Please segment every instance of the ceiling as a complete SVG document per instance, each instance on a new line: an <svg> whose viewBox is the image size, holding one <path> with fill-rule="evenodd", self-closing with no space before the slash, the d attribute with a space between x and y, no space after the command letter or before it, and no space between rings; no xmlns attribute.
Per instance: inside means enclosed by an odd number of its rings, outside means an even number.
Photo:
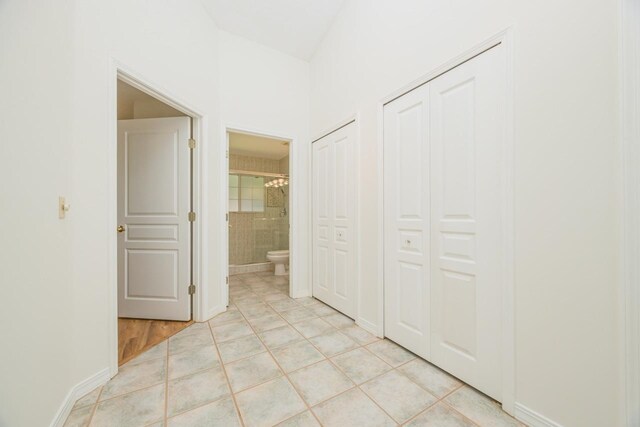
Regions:
<svg viewBox="0 0 640 427"><path fill-rule="evenodd" d="M247 134L229 132L229 152L231 154L263 158L275 160L280 160L289 154L289 146L288 142L281 140Z"/></svg>
<svg viewBox="0 0 640 427"><path fill-rule="evenodd" d="M313 55L346 0L203 0L204 5L212 16L218 26L224 30L262 44L304 60L309 60Z"/></svg>

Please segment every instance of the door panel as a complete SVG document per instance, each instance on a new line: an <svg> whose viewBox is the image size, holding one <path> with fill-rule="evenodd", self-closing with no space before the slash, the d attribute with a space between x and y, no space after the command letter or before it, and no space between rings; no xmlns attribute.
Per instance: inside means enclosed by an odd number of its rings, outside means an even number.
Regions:
<svg viewBox="0 0 640 427"><path fill-rule="evenodd" d="M430 82L432 173L432 259L432 324L431 341L433 362L494 398L501 399L501 300L503 255L502 244L503 199L501 195L504 181L501 175L503 168L502 150L504 134L505 79L503 49L498 46Z"/></svg>
<svg viewBox="0 0 640 427"><path fill-rule="evenodd" d="M501 301L503 254L502 242L503 188L502 144L504 136L505 70L502 47L497 46L386 105L384 109L384 225L385 335L496 399L501 399Z"/></svg>
<svg viewBox="0 0 640 427"><path fill-rule="evenodd" d="M188 289L190 279L189 228L188 218L189 206L189 117L125 120L118 121L118 221L126 230L118 236L118 311L120 317L145 318L173 320L189 320L191 316Z"/></svg>
<svg viewBox="0 0 640 427"><path fill-rule="evenodd" d="M429 263L428 226L429 199L423 196L429 185L429 177L428 110L428 87L423 86L386 105L384 111L384 243L385 323L385 335L415 353L425 357L429 356L429 281Z"/></svg>
<svg viewBox="0 0 640 427"><path fill-rule="evenodd" d="M355 124L352 123L313 143L313 296L319 299L350 317L356 318L356 281L355 224L356 182L355 147Z"/></svg>

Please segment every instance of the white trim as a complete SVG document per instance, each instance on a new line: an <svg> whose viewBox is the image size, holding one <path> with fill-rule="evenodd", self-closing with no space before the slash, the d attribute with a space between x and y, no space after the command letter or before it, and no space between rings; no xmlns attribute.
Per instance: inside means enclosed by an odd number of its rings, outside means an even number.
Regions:
<svg viewBox="0 0 640 427"><path fill-rule="evenodd" d="M56 415L50 425L52 427L62 427L64 424L77 400L92 391L96 388L104 384L111 378L110 373L110 368L107 367L88 378L75 385L68 393L65 398Z"/></svg>
<svg viewBox="0 0 640 427"><path fill-rule="evenodd" d="M174 96L170 92L137 73L125 64L114 58L109 59L109 78L108 87L110 107L108 133L109 138L107 152L107 194L109 209L106 233L108 244L108 296L107 300L109 364L110 376L113 377L118 371L117 288L117 237L115 231L117 224L117 81L121 80L154 97L191 117L193 122L193 134L198 143L194 154L193 175L194 210L198 219L194 225L193 243L194 283L198 286L193 301L192 317L196 321L206 320L205 303L208 299L208 268L204 260L208 259L208 244L205 236L208 228L207 195L207 177L208 167L205 161L207 152L207 117Z"/></svg>
<svg viewBox="0 0 640 427"><path fill-rule="evenodd" d="M563 427L562 425L556 422L551 420L540 414L517 402L514 404L515 410L515 418L523 422L527 425L531 427Z"/></svg>
<svg viewBox="0 0 640 427"><path fill-rule="evenodd" d="M307 213L300 205L303 193L300 178L305 170L299 158L302 151L300 147L302 140L296 136L287 135L283 132L261 129L253 127L231 123L224 123L221 127L221 141L227 141L228 132L235 132L282 140L289 142L289 173L290 181L289 218L290 232L289 237L290 259L289 265L290 289L290 297L295 298L311 296L310 279L310 274L305 277L303 269L298 266L302 264L296 260L309 256L309 250L303 250L302 246L298 237L301 231L300 218ZM222 235L226 237L221 240L221 246L219 250L223 257L223 277L221 283L225 283L225 278L228 274L229 268L228 241L228 224L225 217L228 212L228 188L229 160L226 156L227 144L220 144L222 163L219 168L221 181L225 185L221 192L221 199L219 204L222 208L219 212L223 221ZM222 302L228 298L228 283L221 287Z"/></svg>
<svg viewBox="0 0 640 427"><path fill-rule="evenodd" d="M514 415L516 394L515 385L515 309L514 236L514 154L515 136L513 124L514 120L513 57L513 31L511 26L443 64L409 84L404 86L378 101L378 138L377 142L378 158L378 192L381 196L378 202L378 237L379 241L378 262L378 311L380 322L378 326L379 336L384 336L384 209L383 146L384 142L383 121L385 104L424 84L445 72L498 44L504 45L507 64L506 99L506 121L504 153L504 168L505 185L502 190L505 202L504 223L504 232L505 264L503 268L504 284L502 306L502 323L503 327L502 338L502 408L509 414Z"/></svg>
<svg viewBox="0 0 640 427"><path fill-rule="evenodd" d="M623 383L625 399L621 399L625 407L626 426L636 426L640 424L640 259L640 127L638 120L640 113L640 2L636 0L621 0L620 11L619 63L620 67L620 133L622 149L623 178L623 219L622 240L623 266L621 298L620 304L624 319L620 322L623 329L623 360L620 374Z"/></svg>

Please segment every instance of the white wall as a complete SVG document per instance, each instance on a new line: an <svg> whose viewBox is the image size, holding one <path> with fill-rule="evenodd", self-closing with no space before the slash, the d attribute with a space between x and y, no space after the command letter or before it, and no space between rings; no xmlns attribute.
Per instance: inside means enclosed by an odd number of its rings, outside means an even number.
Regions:
<svg viewBox="0 0 640 427"><path fill-rule="evenodd" d="M302 275L296 277L306 277L310 271L309 206L309 175L310 145L308 128L309 124L309 63L220 30L220 112L222 125L294 139L290 149L291 157L291 172L294 176L290 181L290 191L296 193L296 205L291 206L291 229L297 233L291 243L291 263ZM310 295L309 279L296 281L301 287L296 297Z"/></svg>
<svg viewBox="0 0 640 427"><path fill-rule="evenodd" d="M617 2L567 0L563 1L511 2L497 0L421 1L349 0L311 63L311 132L312 136L358 111L361 119L361 201L362 295L361 316L367 321L379 326L377 285L380 279L375 268L382 243L376 238L379 224L377 182L378 128L377 103L384 97L512 24L515 44L515 257L517 402L566 426L620 426L619 338L617 323L619 223L617 113Z"/></svg>
<svg viewBox="0 0 640 427"><path fill-rule="evenodd" d="M58 195L71 195L69 160L71 152L71 113L72 29L73 5L71 1L46 2L22 1L0 1L0 158L0 240L0 397L0 426L41 426L49 423L72 384L70 377L73 348L70 251L72 238L72 224L58 220L57 206Z"/></svg>

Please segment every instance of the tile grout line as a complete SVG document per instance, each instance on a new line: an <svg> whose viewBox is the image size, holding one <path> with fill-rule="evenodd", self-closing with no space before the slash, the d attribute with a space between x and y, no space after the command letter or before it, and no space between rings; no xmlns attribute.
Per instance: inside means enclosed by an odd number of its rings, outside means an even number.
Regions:
<svg viewBox="0 0 640 427"><path fill-rule="evenodd" d="M219 348L214 336L213 337L213 332L211 324L207 320L207 325L208 325L212 340L213 340L215 350L218 355L220 366L225 377L232 401L233 401L235 411L240 421L241 426L246 426L243 419L242 414L237 403L235 395L231 386L229 378L225 368Z"/></svg>
<svg viewBox="0 0 640 427"><path fill-rule="evenodd" d="M106 384L102 385L95 402L94 403L90 416L87 422L88 427L91 423L95 414L97 407L100 402L100 398L103 392L104 388Z"/></svg>

